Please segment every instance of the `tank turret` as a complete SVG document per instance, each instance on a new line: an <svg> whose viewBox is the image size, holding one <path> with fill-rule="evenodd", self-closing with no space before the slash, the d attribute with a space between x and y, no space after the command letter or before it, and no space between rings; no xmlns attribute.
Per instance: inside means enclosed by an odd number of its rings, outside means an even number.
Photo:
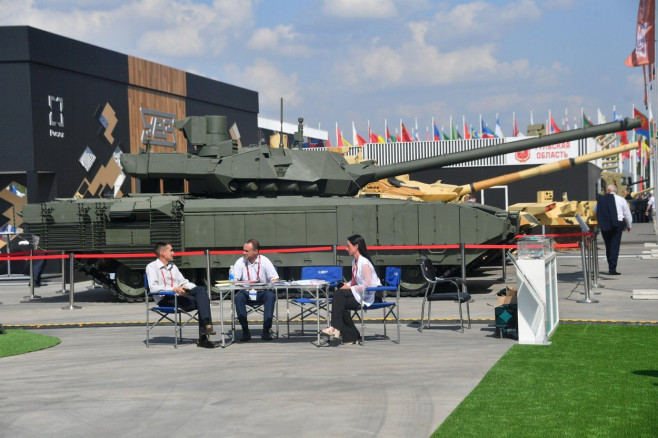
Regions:
<svg viewBox="0 0 658 438"><path fill-rule="evenodd" d="M123 154L120 159L124 171L131 176L141 179L170 179L177 178L189 181L189 192L216 197L273 196L284 195L331 196L355 196L364 185L377 180L411 172L437 168L474 160L630 129L640 126L640 119L630 119L523 140L495 145L478 149L377 167L374 161L364 161L350 165L341 154L325 151L316 151L312 153L298 149L271 148L265 145L238 148L237 143L229 139L226 116L194 116L175 122L175 127L182 130L189 143L197 149L197 154L165 153L150 153L147 146L147 152L138 154Z"/></svg>

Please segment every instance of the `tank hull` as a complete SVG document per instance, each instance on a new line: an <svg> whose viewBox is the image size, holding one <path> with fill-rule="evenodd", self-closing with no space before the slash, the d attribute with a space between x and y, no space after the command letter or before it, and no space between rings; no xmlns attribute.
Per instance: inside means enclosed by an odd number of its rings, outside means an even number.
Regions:
<svg viewBox="0 0 658 438"><path fill-rule="evenodd" d="M137 195L118 199L63 200L25 206L23 216L25 228L41 237L41 244L46 249L88 254L149 253L157 241L170 241L177 251L234 251L234 253L210 255L211 281L227 278L227 269L241 255L237 252L248 238L258 238L266 252L284 278L296 278L300 267L330 265L351 266L351 257L343 250L347 237L357 232L367 240L374 263L380 267L395 265L403 267L403 281L407 289L413 290L423 285L417 265L420 256L429 256L435 265L443 267L443 272L461 267L461 252L456 249L422 248L433 245L509 243L519 231L518 215L482 205L343 197L308 197L296 196L269 198L262 197L233 199L195 198L185 195ZM141 279L146 265L152 258L79 258L78 267L114 289L120 298L132 301L142 299ZM204 283L206 276L206 258L202 256L182 256L175 261L193 280ZM470 250L466 254L466 265L470 268L480 265L498 251ZM331 247L318 251L289 251L313 247Z"/></svg>

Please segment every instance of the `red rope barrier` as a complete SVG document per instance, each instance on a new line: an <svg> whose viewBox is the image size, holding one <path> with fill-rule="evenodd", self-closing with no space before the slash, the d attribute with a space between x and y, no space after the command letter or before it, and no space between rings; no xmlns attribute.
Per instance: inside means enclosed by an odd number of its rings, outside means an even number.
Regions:
<svg viewBox="0 0 658 438"><path fill-rule="evenodd" d="M369 249L374 251L407 250L455 249L460 249L460 244L444 244L442 245L390 245L370 246ZM147 258L154 257L154 253L100 253L98 254L74 254L74 259L111 258ZM30 256L21 254L30 254L30 251L5 254L0 260L28 260L51 259L64 259L69 258L69 254L45 255L36 255ZM265 249L260 252L265 253L292 253L333 251L333 246L317 246L319 247ZM466 244L464 249L518 249L518 245L502 244ZM209 252L210 255L241 255L243 250L214 250ZM195 256L204 255L206 251L184 251L175 253L176 256ZM554 248L578 248L580 243L555 244ZM347 250L346 246L337 246L336 249L340 251ZM588 235L588 233L571 233L574 235ZM44 254L57 251L39 251Z"/></svg>

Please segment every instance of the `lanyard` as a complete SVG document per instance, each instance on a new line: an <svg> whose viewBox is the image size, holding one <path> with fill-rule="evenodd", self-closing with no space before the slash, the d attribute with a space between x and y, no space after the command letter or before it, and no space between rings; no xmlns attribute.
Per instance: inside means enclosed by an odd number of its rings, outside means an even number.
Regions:
<svg viewBox="0 0 658 438"><path fill-rule="evenodd" d="M174 282L172 270L169 270L165 267L167 266L163 266L161 269L161 274L162 274L164 286L166 287L166 278L164 273L162 270L163 269L165 269L169 271L170 275L171 285L172 289L174 286Z"/></svg>
<svg viewBox="0 0 658 438"><path fill-rule="evenodd" d="M261 256L259 254L258 259L258 267L257 272L256 281L260 281L260 270L261 266L260 259ZM248 261L249 260L245 259L245 268L247 272L248 280L249 281L251 281L250 274L249 266Z"/></svg>

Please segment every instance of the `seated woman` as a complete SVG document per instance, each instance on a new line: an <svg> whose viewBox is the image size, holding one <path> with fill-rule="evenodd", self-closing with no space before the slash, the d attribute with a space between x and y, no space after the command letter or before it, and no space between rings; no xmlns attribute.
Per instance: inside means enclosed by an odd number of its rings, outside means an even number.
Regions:
<svg viewBox="0 0 658 438"><path fill-rule="evenodd" d="M369 255L364 238L358 234L348 237L347 246L348 254L354 257L352 265L352 279L333 294L331 325L321 331L326 335L337 339L342 337L342 344L355 344L361 337L352 319L351 311L360 309L361 304L370 305L374 302L375 291L365 291L365 288L382 286Z"/></svg>

